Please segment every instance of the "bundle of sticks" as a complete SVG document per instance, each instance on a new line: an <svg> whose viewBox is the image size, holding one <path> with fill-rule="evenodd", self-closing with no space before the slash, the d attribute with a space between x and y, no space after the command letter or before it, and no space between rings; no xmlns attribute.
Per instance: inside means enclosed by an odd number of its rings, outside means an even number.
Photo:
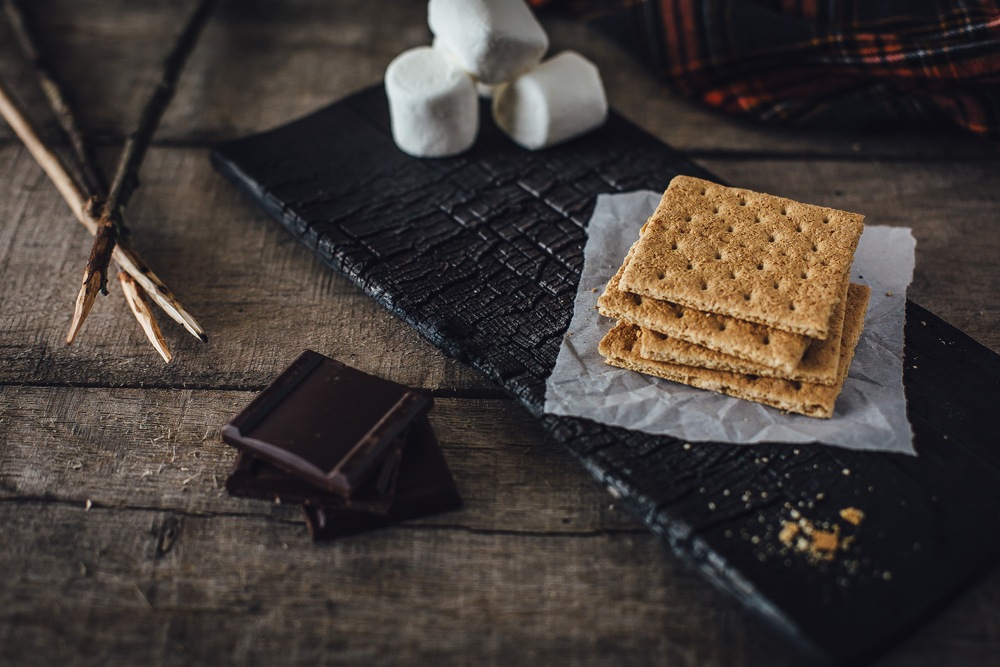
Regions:
<svg viewBox="0 0 1000 667"><path fill-rule="evenodd" d="M157 127L173 96L182 70L218 0L198 0L163 64L160 80L143 109L136 127L127 137L109 187L101 171L62 84L41 51L35 31L19 0L3 0L5 12L13 33L69 145L69 160L64 161L36 128L4 83L0 80L0 113L49 177L76 217L95 238L66 340L68 345L74 341L99 292L107 295L107 275L112 258L120 268L117 275L123 295L149 341L167 363L172 357L149 305L150 300L201 341L208 342L204 330L133 248L125 217L126 206L139 184L138 173Z"/></svg>

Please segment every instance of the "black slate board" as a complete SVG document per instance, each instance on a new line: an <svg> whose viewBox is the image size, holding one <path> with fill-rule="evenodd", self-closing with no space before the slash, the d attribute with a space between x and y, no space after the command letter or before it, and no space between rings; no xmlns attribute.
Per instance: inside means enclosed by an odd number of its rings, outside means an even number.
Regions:
<svg viewBox="0 0 1000 667"><path fill-rule="evenodd" d="M1000 555L1000 452L992 413L1000 401L1000 357L914 303L907 302L905 382L919 457L847 451L823 446L686 444L671 438L644 435L583 420L543 416L544 386L569 320L582 261L586 224L598 193L663 188L678 172L713 178L682 155L613 113L601 131L536 154L517 148L497 131L485 113L481 135L471 152L446 160L417 160L400 153L391 141L384 93L374 87L276 130L219 146L211 158L218 169L334 269L346 276L444 351L480 369L520 401L683 560L786 635L811 656L839 663L871 658L982 574ZM813 520L836 521L858 537L852 547L833 562L816 562L781 550L777 535L794 508ZM839 509L862 508L867 518L856 530L838 518Z"/></svg>

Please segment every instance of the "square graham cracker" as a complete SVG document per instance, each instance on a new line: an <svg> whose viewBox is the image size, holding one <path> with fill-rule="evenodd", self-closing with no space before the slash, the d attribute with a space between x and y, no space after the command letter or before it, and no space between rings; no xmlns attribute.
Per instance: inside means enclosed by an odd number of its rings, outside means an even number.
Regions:
<svg viewBox="0 0 1000 667"><path fill-rule="evenodd" d="M598 300L599 313L607 317L626 321L665 335L671 339L713 350L721 355L775 368L779 373L791 374L798 367L813 339L803 336L726 316L708 313L648 297L621 291L620 280L625 266L623 263Z"/></svg>
<svg viewBox="0 0 1000 667"><path fill-rule="evenodd" d="M837 302L863 228L863 215L803 203L744 189L726 187L701 179L680 175L672 180L656 210L649 220L620 281L622 290L708 312L720 314L819 339L826 338L833 309Z"/></svg>
<svg viewBox="0 0 1000 667"><path fill-rule="evenodd" d="M812 417L828 418L833 415L835 402L842 388L862 330L870 292L869 288L863 286L849 293L842 339L837 382L832 386L748 375L648 360L640 356L640 327L620 321L600 342L599 350L608 364L700 388L714 391L738 398L754 401L780 410L797 413Z"/></svg>
<svg viewBox="0 0 1000 667"><path fill-rule="evenodd" d="M861 286L845 283L843 295L840 302L835 308L828 336L825 340L812 340L797 366L790 370L746 360L686 341L664 335L657 330L644 327L640 339L642 357L655 361L662 361L719 370L827 385L833 385L837 382L842 335L849 289L857 291Z"/></svg>

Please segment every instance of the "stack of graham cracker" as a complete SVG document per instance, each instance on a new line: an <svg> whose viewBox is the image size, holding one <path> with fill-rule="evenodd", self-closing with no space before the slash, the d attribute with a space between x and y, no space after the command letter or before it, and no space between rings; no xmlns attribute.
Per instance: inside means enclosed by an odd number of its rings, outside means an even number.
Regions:
<svg viewBox="0 0 1000 667"><path fill-rule="evenodd" d="M599 350L609 364L814 417L831 417L862 330L870 289L849 282L849 271L863 227L864 216L683 176L675 177L599 301L600 314L620 320L600 343Z"/></svg>

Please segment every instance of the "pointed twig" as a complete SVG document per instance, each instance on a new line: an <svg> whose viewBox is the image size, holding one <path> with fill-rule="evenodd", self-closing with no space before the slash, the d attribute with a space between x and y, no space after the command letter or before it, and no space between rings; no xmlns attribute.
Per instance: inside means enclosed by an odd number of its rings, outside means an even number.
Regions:
<svg viewBox="0 0 1000 667"><path fill-rule="evenodd" d="M37 37L32 25L25 13L20 0L4 0L4 8L15 37L26 59L33 68L40 87L46 97L57 120L70 142L79 171L84 190L90 195L102 195L108 191L106 181L98 167L92 148L85 140L77 119L64 88L39 47Z"/></svg>
<svg viewBox="0 0 1000 667"><path fill-rule="evenodd" d="M117 275L123 293L130 308L142 327L145 334L166 363L170 363L172 357L160 330L144 297L134 280L124 271L119 271Z"/></svg>
<svg viewBox="0 0 1000 667"><path fill-rule="evenodd" d="M97 234L98 220L93 211L92 201L81 191L79 186L70 176L61 160L46 144L0 80L0 114L17 135L53 183L75 216L93 234ZM147 293L168 315L201 340L208 341L204 331L176 298L166 285L152 272L134 249L127 242L118 245L114 251L114 259Z"/></svg>
<svg viewBox="0 0 1000 667"><path fill-rule="evenodd" d="M72 148L81 186L88 201L88 214L93 218L100 209L100 198L107 194L107 185L91 146L86 140L78 122L68 96L40 47L33 26L26 16L19 0L4 0L4 7L13 32L27 61L32 65L40 88L47 98L50 108L57 119ZM123 293L136 319L154 347L162 356L165 345L152 312L146 306L145 311L138 310L123 288ZM92 286L89 291L80 293L73 315L79 317L92 306L81 299L92 299L96 289ZM142 288L132 281L136 296L142 298ZM143 267L143 273L150 273L147 267Z"/></svg>
<svg viewBox="0 0 1000 667"><path fill-rule="evenodd" d="M106 293L107 271L115 246L122 234L124 208L139 184L138 173L157 127L176 90L176 85L187 59L219 0L200 0L165 61L161 79L143 110L136 130L128 137L117 166L116 173L102 211L95 240L85 271L78 303L87 306L75 314L66 341L71 342L87 315L96 295L89 295L97 284L101 292ZM99 281L92 280L95 274L99 276Z"/></svg>

